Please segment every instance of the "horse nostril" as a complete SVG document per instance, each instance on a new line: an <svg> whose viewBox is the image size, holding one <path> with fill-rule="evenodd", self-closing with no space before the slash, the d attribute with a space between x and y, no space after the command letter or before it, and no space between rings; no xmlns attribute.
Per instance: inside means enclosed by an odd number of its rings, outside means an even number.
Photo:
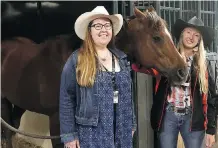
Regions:
<svg viewBox="0 0 218 148"><path fill-rule="evenodd" d="M186 76L185 71L184 69L180 69L177 71L177 75L182 79Z"/></svg>

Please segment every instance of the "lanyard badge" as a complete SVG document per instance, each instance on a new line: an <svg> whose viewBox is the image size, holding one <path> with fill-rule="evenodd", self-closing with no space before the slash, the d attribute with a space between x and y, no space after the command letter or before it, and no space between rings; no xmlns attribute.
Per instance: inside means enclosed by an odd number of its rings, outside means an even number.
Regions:
<svg viewBox="0 0 218 148"><path fill-rule="evenodd" d="M119 102L118 99L119 92L117 88L115 77L115 62L114 55L112 55L112 71L113 77L112 78L113 92L113 103L116 104Z"/></svg>
<svg viewBox="0 0 218 148"><path fill-rule="evenodd" d="M116 104L118 103L118 99L119 91L115 90L117 91L113 91L113 103Z"/></svg>
<svg viewBox="0 0 218 148"><path fill-rule="evenodd" d="M119 92L117 88L115 74L116 76L115 71L115 61L113 53L112 55L112 78L113 92L113 103L116 104L120 101L118 101ZM106 68L103 66L107 72L108 72L107 68Z"/></svg>

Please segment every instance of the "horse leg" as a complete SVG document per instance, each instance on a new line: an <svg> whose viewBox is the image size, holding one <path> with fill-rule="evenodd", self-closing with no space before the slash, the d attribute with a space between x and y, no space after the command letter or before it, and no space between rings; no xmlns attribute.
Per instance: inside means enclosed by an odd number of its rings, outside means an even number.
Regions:
<svg viewBox="0 0 218 148"><path fill-rule="evenodd" d="M59 113L57 112L52 115L50 116L49 117L50 131L50 135L55 135L53 136L60 135L60 128L59 117ZM63 145L65 144L61 143L60 138L58 139L52 139L52 142L53 148L62 148L65 146Z"/></svg>
<svg viewBox="0 0 218 148"><path fill-rule="evenodd" d="M13 126L18 129L20 125L20 121L23 114L26 110L19 107L15 105L14 105L12 113L12 118Z"/></svg>
<svg viewBox="0 0 218 148"><path fill-rule="evenodd" d="M6 99L8 98L3 97L5 98L1 98L1 115L2 119L10 125L12 125L12 121L11 117L13 116L11 116L12 112L12 104ZM6 127L2 126L1 133L2 131L2 139L6 138L5 139L5 143L4 144L2 143L1 144L3 148L5 146L7 148L12 148L12 138L13 132L11 131ZM3 142L4 140L1 141Z"/></svg>

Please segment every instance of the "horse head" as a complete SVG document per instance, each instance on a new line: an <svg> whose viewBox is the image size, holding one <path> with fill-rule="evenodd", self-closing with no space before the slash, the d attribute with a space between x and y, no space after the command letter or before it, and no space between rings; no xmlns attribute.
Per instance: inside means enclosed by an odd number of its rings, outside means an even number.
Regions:
<svg viewBox="0 0 218 148"><path fill-rule="evenodd" d="M133 70L140 72L144 72L145 68L154 68L161 74L169 78L170 82L171 80L173 84L179 84L185 81L187 76L187 67L185 62L180 54L176 48L173 42L171 35L168 30L166 22L159 16L157 14L154 8L148 8L146 11L142 12L136 8L134 8L135 15L130 17L124 24L123 28L120 34L118 35L116 43L117 47L123 49L121 48L127 49L127 54L131 57L133 64Z"/></svg>

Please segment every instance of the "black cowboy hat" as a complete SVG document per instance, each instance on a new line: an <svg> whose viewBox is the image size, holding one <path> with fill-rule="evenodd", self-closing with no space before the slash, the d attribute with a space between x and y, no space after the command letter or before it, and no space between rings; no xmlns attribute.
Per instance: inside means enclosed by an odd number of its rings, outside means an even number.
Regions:
<svg viewBox="0 0 218 148"><path fill-rule="evenodd" d="M204 24L202 20L197 18L195 15L193 18L192 18L187 22L185 22L185 21L181 19L177 19L173 27L172 33L176 38L177 41L179 41L179 38L183 30L187 27L191 27L195 28L200 31L200 32L202 35L205 46L209 46L213 40L215 32L215 30L213 28L204 26Z"/></svg>

